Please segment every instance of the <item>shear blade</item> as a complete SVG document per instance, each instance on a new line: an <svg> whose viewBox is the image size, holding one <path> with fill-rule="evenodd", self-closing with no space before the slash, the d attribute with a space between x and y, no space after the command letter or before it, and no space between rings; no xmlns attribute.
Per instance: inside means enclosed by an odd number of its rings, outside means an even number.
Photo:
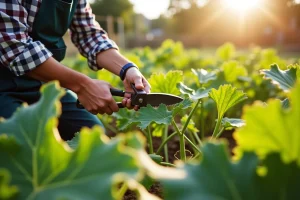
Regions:
<svg viewBox="0 0 300 200"><path fill-rule="evenodd" d="M149 104L154 107L161 105L159 104L164 104L168 106L173 105L179 103L184 100L182 98L174 95L159 93L149 93L151 94L147 94L147 104Z"/></svg>

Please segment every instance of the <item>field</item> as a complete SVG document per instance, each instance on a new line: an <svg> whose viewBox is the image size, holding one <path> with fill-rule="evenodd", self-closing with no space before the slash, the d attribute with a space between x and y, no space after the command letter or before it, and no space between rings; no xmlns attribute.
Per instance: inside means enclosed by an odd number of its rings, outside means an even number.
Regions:
<svg viewBox="0 0 300 200"><path fill-rule="evenodd" d="M300 99L300 84L297 80L300 76L299 57L295 54L279 53L274 49L255 47L238 51L233 44L227 43L215 49L185 49L181 43L167 40L158 49L143 48L121 51L124 55L137 64L152 86L151 92L168 93L183 97L184 101L173 106L145 107L136 112L131 110L123 109L111 116L99 116L106 129L106 134L99 126L91 130L85 128L71 141L62 141L57 130L57 119L60 114L59 100L64 93L57 82L48 83L42 89L43 98L36 104L19 109L11 119L0 121L0 199L136 199L194 200L198 199L213 200L221 199L232 200L300 199L299 187L300 181L300 107L298 103ZM93 72L87 66L86 58L79 56L66 58L64 64L91 77L107 81L114 87L122 89L122 83L119 78L104 70Z"/></svg>

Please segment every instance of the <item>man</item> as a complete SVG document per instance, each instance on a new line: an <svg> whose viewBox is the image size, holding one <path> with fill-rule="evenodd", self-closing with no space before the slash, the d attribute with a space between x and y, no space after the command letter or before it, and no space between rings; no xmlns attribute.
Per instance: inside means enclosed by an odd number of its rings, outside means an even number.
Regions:
<svg viewBox="0 0 300 200"><path fill-rule="evenodd" d="M125 91L131 90L130 83L134 83L137 89L142 89L149 93L150 85L140 72L136 66L120 54L115 43L108 38L106 34L95 21L90 7L86 0L0 0L0 117L9 118L23 102L31 104L37 101L40 97L39 88L45 82L54 80L58 80L63 88L67 88L67 94L61 99L62 107L62 114L59 120L59 124L58 128L63 139L67 140L72 138L75 132L77 132L84 126L91 127L95 125L102 125L98 118L94 114L111 114L119 109L110 92L110 84L100 80L94 80L59 63L65 56L66 47L62 37L69 28L72 41L83 55L88 58L89 67L94 70L104 68L116 75L120 76L123 81ZM125 96L122 102L127 108L131 108L131 103L130 96ZM76 106L76 97L86 109L78 109ZM77 94L77 97L73 96L71 91Z"/></svg>

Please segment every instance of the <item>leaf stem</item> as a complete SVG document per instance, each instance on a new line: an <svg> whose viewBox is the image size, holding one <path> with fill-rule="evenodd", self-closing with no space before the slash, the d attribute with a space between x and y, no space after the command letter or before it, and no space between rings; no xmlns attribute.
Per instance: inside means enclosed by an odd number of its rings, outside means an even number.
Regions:
<svg viewBox="0 0 300 200"><path fill-rule="evenodd" d="M161 144L156 152L156 154L159 154L166 143L174 137L177 133L178 132L175 132L173 133L164 140L163 140L162 144Z"/></svg>
<svg viewBox="0 0 300 200"><path fill-rule="evenodd" d="M180 156L182 161L186 162L186 158L185 145L185 140L184 135L179 129L174 119L172 119L172 123L175 129L178 134L180 141Z"/></svg>
<svg viewBox="0 0 300 200"><path fill-rule="evenodd" d="M165 144L167 145L164 145L164 149L165 161L168 162L169 162L168 148L168 144L165 142L168 138L168 127L170 126L166 125L165 126L165 127L162 139L163 140L163 144Z"/></svg>
<svg viewBox="0 0 300 200"><path fill-rule="evenodd" d="M166 162L160 162L161 165L163 165L171 167L176 167L176 165Z"/></svg>
<svg viewBox="0 0 300 200"><path fill-rule="evenodd" d="M181 132L184 133L185 132L190 121L192 117L196 110L196 109L198 106L201 100L198 100L196 104L190 113L186 122L184 126L183 127Z"/></svg>
<svg viewBox="0 0 300 200"><path fill-rule="evenodd" d="M212 137L213 138L217 138L218 131L219 131L222 119L222 117L220 117L219 119L218 117L217 123L214 130Z"/></svg>
<svg viewBox="0 0 300 200"><path fill-rule="evenodd" d="M223 126L217 135L216 138L219 138L225 129Z"/></svg>
<svg viewBox="0 0 300 200"><path fill-rule="evenodd" d="M204 130L204 104L203 100L201 100L201 104L200 111L201 112L200 115L200 127L201 139L204 139L205 135Z"/></svg>
<svg viewBox="0 0 300 200"><path fill-rule="evenodd" d="M119 190L117 196L116 194L116 199L122 199L124 196L128 188L128 187L126 183L123 183L121 188Z"/></svg>
<svg viewBox="0 0 300 200"><path fill-rule="evenodd" d="M184 135L184 137L187 141L193 148L195 151L198 151L196 152L202 154L201 149L200 151L199 147L196 146L189 138Z"/></svg>
<svg viewBox="0 0 300 200"><path fill-rule="evenodd" d="M154 153L153 146L152 136L150 128L150 124L147 128L147 134L149 149L149 153L152 154Z"/></svg>

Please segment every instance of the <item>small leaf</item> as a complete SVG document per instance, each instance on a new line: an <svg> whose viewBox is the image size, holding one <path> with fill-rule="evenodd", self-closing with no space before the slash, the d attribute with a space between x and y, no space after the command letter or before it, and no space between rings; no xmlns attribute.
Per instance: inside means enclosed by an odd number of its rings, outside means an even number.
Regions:
<svg viewBox="0 0 300 200"><path fill-rule="evenodd" d="M225 43L225 44L221 46L218 48L216 53L219 58L224 61L226 61L234 57L236 51L235 46L231 43Z"/></svg>
<svg viewBox="0 0 300 200"><path fill-rule="evenodd" d="M181 179L161 178L160 181L163 184L165 200L193 200L197 199L212 200L263 200L270 199L274 200L287 199L300 199L299 187L300 181L300 168L294 163L287 165L282 162L277 154L268 156L263 162L260 162L255 154L251 153L245 153L239 162L232 162L227 149L224 144L218 144L206 143L202 150L203 154L203 158L200 164L186 164L183 168L188 175ZM257 173L257 169L262 165L266 168L266 172L263 177Z"/></svg>
<svg viewBox="0 0 300 200"><path fill-rule="evenodd" d="M157 74L157 73L152 74L149 80L148 80L151 86L151 92L163 93L167 93L177 95L181 94L180 93L179 89L177 87L178 84L183 81L183 73L184 72L176 70L178 71L170 71L165 75L161 73Z"/></svg>
<svg viewBox="0 0 300 200"><path fill-rule="evenodd" d="M235 105L244 100L247 99L246 94L241 91L239 91L235 88L230 85L221 85L218 90L214 89L213 88L209 94L209 95L215 102L217 104L218 114L218 119L224 118L223 117L226 111Z"/></svg>
<svg viewBox="0 0 300 200"><path fill-rule="evenodd" d="M207 89L201 88L196 91L188 87L182 83L180 83L178 87L179 87L181 93L183 94L187 94L191 99L195 101L200 99L208 97L208 93L209 93L211 89Z"/></svg>
<svg viewBox="0 0 300 200"><path fill-rule="evenodd" d="M215 72L209 72L203 69L199 69L195 70L196 69L192 69L192 71L198 78L200 84L204 84L209 82L209 81L217 79L217 76Z"/></svg>
<svg viewBox="0 0 300 200"><path fill-rule="evenodd" d="M298 83L294 89L292 89L290 94L291 104L290 109L283 109L281 101L273 99L267 102L267 105L259 102L250 107L248 106L245 110L242 119L246 121L246 125L235 132L234 135L238 145L235 151L238 155L246 151L254 151L262 158L271 153L276 152L280 153L283 161L288 162L297 161L300 167L300 133L299 135L300 125L299 121L300 117L300 107L299 103L300 95L300 84Z"/></svg>
<svg viewBox="0 0 300 200"><path fill-rule="evenodd" d="M261 73L265 75L265 78L270 79L271 79L273 84L278 85L281 89L285 91L289 91L294 85L297 79L296 72L297 74L297 68L291 68L287 70L284 71L280 69L278 65L275 64L271 65L271 70L261 70Z"/></svg>
<svg viewBox="0 0 300 200"><path fill-rule="evenodd" d="M124 109L120 109L119 111L113 114L114 118L115 116L117 120L116 123L116 125L120 131L124 131L129 129L133 127L134 123L133 123L130 121L133 117L134 119L135 114L132 110Z"/></svg>
<svg viewBox="0 0 300 200"><path fill-rule="evenodd" d="M175 116L179 113L191 107L193 103L193 101L192 100L187 98L188 99L185 99L181 102L177 104L173 107L171 111L173 116Z"/></svg>
<svg viewBox="0 0 300 200"><path fill-rule="evenodd" d="M200 131L196 128L194 121L191 119L187 127L187 131L188 130L193 133L196 133ZM188 116L189 115L184 115L181 119L181 124L185 124L187 122Z"/></svg>
<svg viewBox="0 0 300 200"><path fill-rule="evenodd" d="M282 108L287 109L290 107L290 102L288 98L284 99L282 102L281 100L282 106Z"/></svg>
<svg viewBox="0 0 300 200"><path fill-rule="evenodd" d="M227 118L223 118L222 121L222 125L225 129L230 128L239 128L245 125L245 121L241 119Z"/></svg>
<svg viewBox="0 0 300 200"><path fill-rule="evenodd" d="M0 199L3 200L9 200L16 199L16 197L18 193L18 188L16 186L12 186L10 185L11 177L9 173L6 169L1 169L0 167Z"/></svg>

